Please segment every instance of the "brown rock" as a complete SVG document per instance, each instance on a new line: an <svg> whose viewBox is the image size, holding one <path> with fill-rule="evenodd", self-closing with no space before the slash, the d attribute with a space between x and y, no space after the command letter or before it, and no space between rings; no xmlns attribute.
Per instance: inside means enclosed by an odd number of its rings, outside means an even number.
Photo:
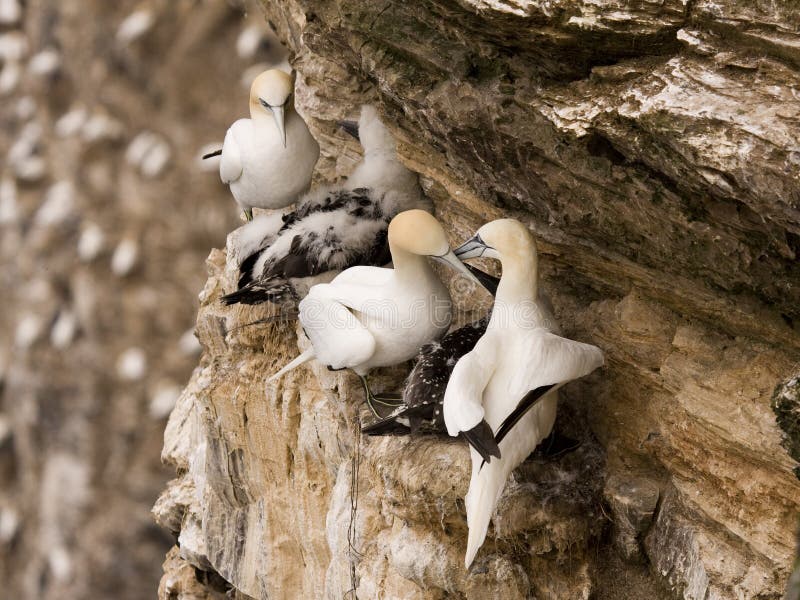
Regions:
<svg viewBox="0 0 800 600"><path fill-rule="evenodd" d="M170 528L182 513L181 550L196 565L208 564L239 591L257 597L397 597L655 597L664 587L673 598L780 598L791 570L800 485L770 402L777 384L790 379L799 359L800 233L797 13L791 9L739 2L480 2L475 0L377 4L352 0L263 2L269 19L291 50L299 73L298 101L324 147L320 173L329 180L346 173L358 155L335 131L334 120L352 116L363 101L375 103L398 138L402 159L417 171L455 241L461 241L487 219L511 215L527 222L539 239L543 281L569 336L604 348L608 367L563 390L562 425L584 443L578 451L552 462L528 461L511 478L473 572L460 567L465 537L462 499L469 477L464 446L441 438L361 440L357 434L360 395L350 375L331 373L313 363L265 390L263 379L297 351L292 327L233 329L266 314L267 309L221 308L215 299L235 283L221 253L213 253L197 326L205 354L167 429L164 454L178 467L181 482L168 491L157 511ZM378 374L381 387L398 387L406 371L401 367ZM649 560L649 569L608 559L613 544L627 557ZM480 312L486 298L459 298L459 307ZM616 529L608 537L601 507L604 494ZM173 491L184 486L197 490L190 507Z"/></svg>

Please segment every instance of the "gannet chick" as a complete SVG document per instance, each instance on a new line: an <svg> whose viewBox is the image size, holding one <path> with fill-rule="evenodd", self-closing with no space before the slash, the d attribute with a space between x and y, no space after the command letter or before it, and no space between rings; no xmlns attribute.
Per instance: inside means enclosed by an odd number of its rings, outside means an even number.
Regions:
<svg viewBox="0 0 800 600"><path fill-rule="evenodd" d="M242 259L238 290L221 298L224 304L258 304L269 301L277 303L298 302L313 284L328 281L339 271L356 265L384 266L390 259L387 231L389 222L398 213L415 208L431 211L433 206L421 193L416 174L407 169L397 158L394 139L380 120L374 106L363 106L359 120L357 136L364 150L363 159L344 183L335 186L318 188L302 197L293 212L280 216L273 214L261 216L240 228L236 235L236 254Z"/></svg>
<svg viewBox="0 0 800 600"><path fill-rule="evenodd" d="M300 194L308 189L313 171L319 156L319 147L301 116L295 111L293 103L293 78L279 69L271 69L260 74L252 83L250 94L250 119L240 119L233 124L226 134L221 152L220 177L225 184L229 185L234 198L243 211L247 220L252 220L253 207L268 209L283 208L295 202Z"/></svg>
<svg viewBox="0 0 800 600"><path fill-rule="evenodd" d="M475 277L455 256L450 248L443 228L433 216L423 210L416 209L400 213L389 223L388 238L393 268L358 266L345 270L329 283L314 285L299 305L299 319L312 346L268 380L273 380L313 358L334 370L349 368L360 376L370 408L377 417L373 402L376 398L370 391L366 377L370 369L398 364L414 357L423 345L439 338L447 331L452 318L450 294L425 257L430 257L449 265L468 278L479 283Z"/></svg>
<svg viewBox="0 0 800 600"><path fill-rule="evenodd" d="M559 337L557 326L548 310L538 300L538 261L534 237L519 221L503 219L486 224L478 230L477 235L454 251L462 259L482 256L499 259L502 265L502 275L497 291L495 304L486 332L472 350L456 363L445 392L443 412L448 433L453 436L471 430L485 420L494 433L502 456L485 462L478 450L471 446L472 475L468 492L465 499L469 531L465 563L468 569L486 536L489 522L509 475L551 431L555 420L558 388L570 381L586 375L605 363L600 348Z"/></svg>

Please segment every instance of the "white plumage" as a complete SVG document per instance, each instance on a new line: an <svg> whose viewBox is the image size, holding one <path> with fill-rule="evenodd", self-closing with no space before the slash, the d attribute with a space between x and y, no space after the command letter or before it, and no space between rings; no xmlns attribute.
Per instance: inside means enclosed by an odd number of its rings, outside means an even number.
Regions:
<svg viewBox="0 0 800 600"><path fill-rule="evenodd" d="M504 219L484 225L475 237L455 251L462 259L484 256L501 259L503 270L492 315L486 332L472 351L462 357L455 366L445 393L443 409L446 428L452 436L469 431L485 420L495 434L502 456L484 463L479 453L471 447L472 475L468 492L465 499L469 532L465 563L468 568L485 539L489 523L509 475L551 431L555 420L559 386L586 375L603 364L603 353L595 346L569 340L557 335L559 330L550 311L537 298L537 259L534 240L526 228L516 220Z"/></svg>
<svg viewBox="0 0 800 600"><path fill-rule="evenodd" d="M449 293L427 260L427 256L442 260L477 282L473 275L455 257L450 249L443 229L433 216L421 209L402 212L390 222L388 236L394 268L356 266L342 272L331 283L314 285L300 305L299 319L313 346L277 373L271 380L313 358L334 369L350 368L363 378L372 368L397 364L415 356L421 346L438 338L447 331L451 320L451 301Z"/></svg>
<svg viewBox="0 0 800 600"><path fill-rule="evenodd" d="M252 219L252 208L276 209L285 207L295 202L300 194L308 189L313 171L319 156L319 147L301 116L295 110L292 102L293 84L291 77L282 71L273 68L259 75L252 84L250 96L250 119L237 120L227 132L223 145L220 164L220 178L229 186L236 201L244 211L248 219Z"/></svg>
<svg viewBox="0 0 800 600"><path fill-rule="evenodd" d="M330 281L337 271L356 265L383 266L390 260L387 236L388 223L396 214L411 209L432 210L432 205L422 194L416 175L401 164L397 158L394 141L372 106L363 106L359 123L359 138L364 149L364 158L344 183L315 189L302 197L291 213L264 215L241 227L229 237L229 244L240 266L239 290L222 298L225 303L257 304L268 301L281 302L289 299L296 301L307 293L310 286L321 281Z"/></svg>

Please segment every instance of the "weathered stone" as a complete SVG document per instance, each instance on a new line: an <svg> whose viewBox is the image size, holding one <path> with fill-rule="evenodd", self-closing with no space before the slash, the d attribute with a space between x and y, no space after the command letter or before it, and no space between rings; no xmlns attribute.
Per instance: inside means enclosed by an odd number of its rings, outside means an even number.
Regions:
<svg viewBox="0 0 800 600"><path fill-rule="evenodd" d="M608 477L605 484L604 497L611 510L613 522L613 542L615 548L626 561L637 561L644 558L640 543L642 535L651 525L660 495L660 489L657 483L650 479L633 475L614 474Z"/></svg>
<svg viewBox="0 0 800 600"><path fill-rule="evenodd" d="M560 425L584 442L579 451L550 463L530 459L511 477L473 571L460 566L466 532L462 504L470 472L463 445L438 438L362 440L357 434L359 390L348 374L332 374L313 363L265 390L263 379L297 351L292 326L240 327L271 313L269 308L222 308L215 300L236 283L233 265L217 251L210 258L211 276L201 296L198 332L205 354L168 427L164 448L197 498L187 510L176 496L176 511L159 506L169 528L182 513L186 553L197 564L209 564L238 590L256 597L447 597L634 598L668 596L690 599L779 598L791 571L800 484L791 472L797 466L769 404L777 383L789 380L800 357L800 262L800 147L798 50L800 14L790 7L744 2L518 2L454 0L378 4L354 0L263 2L268 18L291 50L298 77L297 101L322 145L320 177L331 180L348 172L358 157L356 146L336 132L335 120L353 116L362 102L375 103L397 137L401 158L416 171L455 243L489 219L510 215L526 221L539 239L542 279L568 336L600 345L607 355L607 368L565 388ZM375 374L385 390L401 385L403 366ZM471 314L485 310L489 299L457 297L458 307ZM648 559L651 569L608 559L615 541L624 557ZM604 491L616 529L608 537L601 507ZM784 432L790 410L779 409Z"/></svg>
<svg viewBox="0 0 800 600"><path fill-rule="evenodd" d="M778 424L784 432L782 444L795 460L800 461L800 376L796 375L777 386L773 395L771 405L776 415ZM800 478L800 467L794 467L795 474Z"/></svg>

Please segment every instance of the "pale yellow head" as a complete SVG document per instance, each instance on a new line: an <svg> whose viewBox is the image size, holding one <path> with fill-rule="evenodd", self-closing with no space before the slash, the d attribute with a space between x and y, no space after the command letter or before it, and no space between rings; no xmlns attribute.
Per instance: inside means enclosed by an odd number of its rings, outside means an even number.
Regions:
<svg viewBox="0 0 800 600"><path fill-rule="evenodd" d="M258 75L251 85L250 98L250 111L253 118L268 115L272 116L284 146L286 146L286 136L284 123L287 112L291 110L292 106L294 83L292 76L279 69L270 69Z"/></svg>
<svg viewBox="0 0 800 600"><path fill-rule="evenodd" d="M447 254L450 250L445 232L440 223L430 213L417 209L401 212L390 222L388 230L388 238L391 245L396 248L400 248L413 254L424 256L441 256Z"/></svg>
<svg viewBox="0 0 800 600"><path fill-rule="evenodd" d="M536 245L534 237L526 226L514 219L500 219L485 224L479 229L474 237L455 250L456 255L461 259L484 257L499 259L504 261L509 260L518 261L536 259Z"/></svg>
<svg viewBox="0 0 800 600"><path fill-rule="evenodd" d="M270 69L259 74L252 83L250 93L250 102L260 106L266 110L268 106L270 107L285 106L291 99L293 91L293 81L291 76L285 72L279 69Z"/></svg>
<svg viewBox="0 0 800 600"><path fill-rule="evenodd" d="M388 238L396 269L400 268L402 261L398 255L399 249L409 254L430 257L452 268L474 282L481 284L462 262L458 260L450 248L444 229L434 216L423 210L415 209L400 213L390 222L388 230Z"/></svg>

